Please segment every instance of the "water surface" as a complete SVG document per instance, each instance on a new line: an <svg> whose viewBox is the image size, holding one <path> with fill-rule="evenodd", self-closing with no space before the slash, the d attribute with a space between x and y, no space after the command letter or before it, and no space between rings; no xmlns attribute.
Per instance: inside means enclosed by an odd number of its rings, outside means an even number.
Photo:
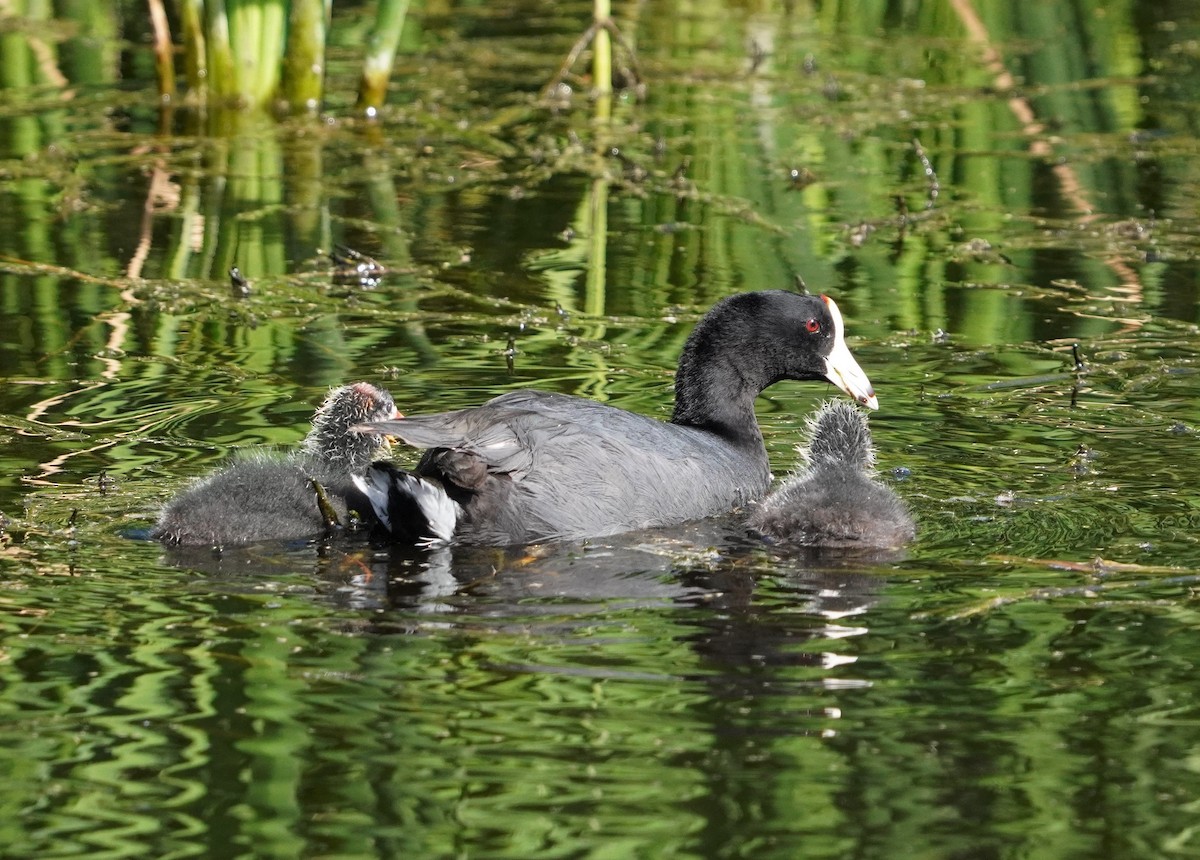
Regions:
<svg viewBox="0 0 1200 860"><path fill-rule="evenodd" d="M753 4L631 5L616 11L648 83L645 101L622 96L605 126L577 76L573 96L547 109L536 97L588 19L582 4L430 8L413 19L388 110L371 124L351 110L361 13L340 9L326 118L279 120L158 109L140 14L116 4L65 29L33 18L0 34L0 509L6 516L0 557L0 838L14 857L1164 857L1196 853L1199 725L1194 693L1200 413L1195 138L1200 20L1186 4L1087 3ZM797 278L839 300L855 354L876 385L882 409L870 417L882 474L914 508L921 535L902 557L851 560L783 552L748 537L736 518L579 545L423 555L344 542L177 554L140 538L167 497L242 446L295 444L329 386L364 378L388 386L405 412L457 408L522 385L580 394L653 415L669 415L673 364L692 324L714 300L737 290L791 286ZM793 467L806 416L832 387L785 382L759 401L775 472ZM375 257L390 270L376 283L335 276L324 253L340 242ZM249 296L234 296L225 273L234 264L252 281ZM70 85L43 78L48 55Z"/></svg>

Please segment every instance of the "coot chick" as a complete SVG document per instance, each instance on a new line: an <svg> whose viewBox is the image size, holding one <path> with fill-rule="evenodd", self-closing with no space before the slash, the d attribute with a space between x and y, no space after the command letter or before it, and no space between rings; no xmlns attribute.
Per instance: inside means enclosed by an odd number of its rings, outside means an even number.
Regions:
<svg viewBox="0 0 1200 860"><path fill-rule="evenodd" d="M314 415L313 425L297 451L282 456L272 452L252 452L181 492L166 507L151 534L166 544L215 547L269 540L303 539L324 535L336 522L344 524L348 516L346 494L353 490L352 477L362 473L375 456L388 446L384 437L351 432L349 428L362 422L392 418L398 415L390 393L369 384L362 382L334 389Z"/></svg>
<svg viewBox="0 0 1200 860"><path fill-rule="evenodd" d="M875 456L866 416L850 403L829 401L809 419L809 447L803 452L808 465L790 476L755 509L748 520L749 526L771 540L800 546L838 548L883 549L898 548L915 537L915 524L905 504L891 489L873 479Z"/></svg>
<svg viewBox="0 0 1200 860"><path fill-rule="evenodd" d="M378 519L391 521L392 538L406 542L415 534L438 541L446 534L459 543L495 546L599 537L636 529L673 525L719 513L762 497L771 483L768 459L753 404L760 391L780 380L828 380L871 409L879 406L870 383L846 346L841 314L832 299L781 291L736 294L719 302L700 321L685 343L675 380L675 408L669 423L576 396L527 390L509 392L478 407L363 425L362 431L392 435L425 452L412 474L381 463L370 467L358 483ZM413 520L401 523L406 509Z"/></svg>

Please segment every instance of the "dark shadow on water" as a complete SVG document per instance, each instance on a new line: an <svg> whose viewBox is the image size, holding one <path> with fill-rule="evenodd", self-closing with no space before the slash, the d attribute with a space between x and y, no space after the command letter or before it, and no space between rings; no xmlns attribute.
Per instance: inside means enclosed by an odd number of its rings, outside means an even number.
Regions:
<svg viewBox="0 0 1200 860"><path fill-rule="evenodd" d="M867 611L881 582L879 565L901 560L903 552L858 552L784 548L764 543L732 516L665 529L637 532L585 542L502 548L375 546L355 536L324 543L263 544L225 550L166 548L163 562L202 574L213 589L257 590L272 582L301 587L298 579L309 579L314 590L336 608L384 612L371 618L367 627L384 633L395 632L396 612L410 621L413 615L463 615L496 619L556 616L580 625L597 614L641 608L697 609L712 619L714 611L744 610L752 605L756 582L766 576L785 579L807 611L834 621Z"/></svg>

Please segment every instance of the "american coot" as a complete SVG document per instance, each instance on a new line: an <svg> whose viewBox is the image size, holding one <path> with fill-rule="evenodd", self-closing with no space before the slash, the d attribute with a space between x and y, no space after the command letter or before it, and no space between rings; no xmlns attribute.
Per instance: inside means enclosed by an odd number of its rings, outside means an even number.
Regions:
<svg viewBox="0 0 1200 860"><path fill-rule="evenodd" d="M321 496L325 497L338 521L344 523L348 514L345 495L352 490L351 476L362 473L375 455L388 446L384 437L350 432L348 428L366 421L394 418L399 414L389 393L364 382L334 389L316 412L311 429L296 452L282 456L275 453L253 452L183 491L167 505L151 535L168 544L194 546L225 546L264 540L298 539L318 536L330 529L329 510L322 511Z"/></svg>
<svg viewBox="0 0 1200 860"><path fill-rule="evenodd" d="M789 477L760 504L747 520L750 527L772 540L801 546L874 549L898 548L915 537L915 525L906 505L892 490L872 478L875 457L866 416L850 403L829 401L810 418L810 441L806 453L807 467Z"/></svg>
<svg viewBox="0 0 1200 860"><path fill-rule="evenodd" d="M361 431L393 435L425 452L412 474L387 464L374 464L356 482L370 507L396 539L454 540L466 544L504 545L598 537L636 529L676 524L722 512L763 496L770 483L769 461L754 411L754 400L763 389L779 380L829 380L871 409L878 406L871 384L845 345L841 314L831 298L778 291L737 294L718 303L698 324L685 344L675 381L675 408L669 423L578 397L526 390L508 393L474 408L363 425Z"/></svg>

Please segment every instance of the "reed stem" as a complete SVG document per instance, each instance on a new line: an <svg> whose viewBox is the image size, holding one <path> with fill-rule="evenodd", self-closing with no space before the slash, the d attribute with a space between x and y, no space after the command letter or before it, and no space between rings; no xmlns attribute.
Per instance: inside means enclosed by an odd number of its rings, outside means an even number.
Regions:
<svg viewBox="0 0 1200 860"><path fill-rule="evenodd" d="M359 89L357 105L361 110L374 111L381 107L385 100L387 85L393 67L394 59L411 0L381 0L375 25L369 37Z"/></svg>

